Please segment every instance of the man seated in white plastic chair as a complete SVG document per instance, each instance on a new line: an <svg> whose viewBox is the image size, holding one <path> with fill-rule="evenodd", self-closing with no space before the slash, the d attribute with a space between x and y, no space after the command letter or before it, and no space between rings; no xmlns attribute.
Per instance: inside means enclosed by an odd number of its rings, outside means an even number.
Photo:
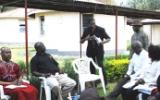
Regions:
<svg viewBox="0 0 160 100"><path fill-rule="evenodd" d="M159 46L151 45L150 45L148 49L149 55L149 56L151 59L151 63L147 65L142 68L139 74L132 76L130 81L123 86L122 95L123 100L136 100L137 94L138 96L139 91L142 92L146 92L144 93L150 94L149 91L151 92L154 87L156 84L156 79L157 81L159 74L160 76L160 48Z"/></svg>
<svg viewBox="0 0 160 100"><path fill-rule="evenodd" d="M60 69L57 62L50 54L46 53L46 48L42 42L36 42L34 46L35 50L36 50L36 54L31 60L31 66L32 74L36 76L41 76L46 77L47 84L51 89L52 95L52 99L57 100L63 100L62 96L67 94L75 87L76 83L75 81L67 76L67 74L63 73L61 73ZM62 89L62 94L61 96L61 91ZM61 86L61 89L60 88Z"/></svg>
<svg viewBox="0 0 160 100"><path fill-rule="evenodd" d="M129 64L128 69L125 76L123 77L125 78L120 79L117 83L117 84L113 90L107 97L107 99L111 100L115 100L120 94L122 90L122 86L130 80L130 77L135 75L139 73L139 72L142 68L144 66L151 61L150 60L150 59L148 55L148 52L141 47L143 47L141 42L140 41L137 41L133 42L131 46L133 50L134 54L133 54Z"/></svg>
<svg viewBox="0 0 160 100"><path fill-rule="evenodd" d="M22 81L22 76L23 74L20 69L20 66L16 63L11 60L11 49L7 47L3 47L0 49L1 53L2 61L0 61L0 85L2 85L4 90L4 92L5 94L10 96L11 98L11 100L37 100L38 92L38 90L32 85L28 83ZM0 100L2 99L1 97Z"/></svg>

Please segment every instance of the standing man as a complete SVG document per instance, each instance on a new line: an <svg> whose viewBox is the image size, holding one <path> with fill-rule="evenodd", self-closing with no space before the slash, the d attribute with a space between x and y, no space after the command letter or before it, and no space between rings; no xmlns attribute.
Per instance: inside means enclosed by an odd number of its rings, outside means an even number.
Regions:
<svg viewBox="0 0 160 100"><path fill-rule="evenodd" d="M46 77L47 83L50 88L53 95L52 96L53 98L51 99L56 100L63 100L62 95L65 95L68 93L75 87L76 83L75 81L67 76L67 74L61 72L59 67L58 64L58 63L50 54L46 53L46 48L42 42L36 42L34 46L35 49L37 53L36 54L31 60L31 66L32 74L36 76L42 76ZM61 90L60 88L61 85ZM62 90L62 94L61 93Z"/></svg>
<svg viewBox="0 0 160 100"><path fill-rule="evenodd" d="M101 67L102 67L104 79L105 80L105 84L107 84L107 80L104 67L103 66L104 50L103 44L104 44L110 41L110 37L108 35L105 31L105 29L101 27L96 25L95 22L94 18L93 20L92 18L89 22L89 24L90 24L88 28L85 29L80 42L83 43L86 41L88 41L88 47L87 45L86 55L91 58ZM93 69L95 68L91 66L91 71L94 75L96 73L95 69Z"/></svg>
<svg viewBox="0 0 160 100"><path fill-rule="evenodd" d="M142 45L145 50L148 50L149 42L148 35L144 33L141 29L142 28L142 24L139 20L135 20L131 25L132 25L134 33L131 38L131 44L135 42L135 41L139 41L143 44ZM132 56L133 52L133 50L131 50L131 54L130 58Z"/></svg>

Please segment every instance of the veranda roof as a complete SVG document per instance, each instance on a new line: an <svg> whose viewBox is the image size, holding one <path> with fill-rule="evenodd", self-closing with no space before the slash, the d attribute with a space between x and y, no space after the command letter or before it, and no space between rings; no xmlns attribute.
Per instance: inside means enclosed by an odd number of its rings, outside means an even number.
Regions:
<svg viewBox="0 0 160 100"><path fill-rule="evenodd" d="M13 18L11 19L15 18L24 19L25 15L24 10L24 8L15 8L17 9L13 9L5 12L0 13L0 19L3 18ZM27 15L29 16L33 14L40 13L51 12L55 12L53 10L49 10L35 9L28 9L27 12L28 14Z"/></svg>
<svg viewBox="0 0 160 100"><path fill-rule="evenodd" d="M160 19L160 12L156 11L152 11L140 10L128 8L123 7L115 6L100 4L84 2L77 1L73 1L71 0L67 2L68 1L62 0L27 0L28 4L28 8L34 8L43 9L54 10L67 11L74 12L89 13L106 14L111 15L115 15L116 13L120 16L135 17L141 18L145 18ZM24 7L24 0L0 0L0 5L3 6L9 6L20 7Z"/></svg>

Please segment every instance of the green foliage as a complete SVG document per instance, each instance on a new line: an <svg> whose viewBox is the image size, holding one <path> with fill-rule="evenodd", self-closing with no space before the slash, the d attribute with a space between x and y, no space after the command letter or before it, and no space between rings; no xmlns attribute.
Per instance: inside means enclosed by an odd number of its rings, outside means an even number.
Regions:
<svg viewBox="0 0 160 100"><path fill-rule="evenodd" d="M17 62L20 67L21 70L24 70L26 67L25 63L23 62L25 61L20 60Z"/></svg>
<svg viewBox="0 0 160 100"><path fill-rule="evenodd" d="M133 8L144 10L154 10L159 9L160 1L158 0L129 0L127 5L132 8Z"/></svg>
<svg viewBox="0 0 160 100"><path fill-rule="evenodd" d="M128 59L129 56L127 55L118 55L117 59ZM105 60L106 61L107 60L111 60L115 59L115 56L108 56L110 57L106 57Z"/></svg>
<svg viewBox="0 0 160 100"><path fill-rule="evenodd" d="M62 70L66 73L67 73L69 77L77 81L78 79L78 77L74 70L72 66L72 63L73 59L71 58L67 58L69 59L64 59L64 66Z"/></svg>
<svg viewBox="0 0 160 100"><path fill-rule="evenodd" d="M119 79L123 76L124 76L125 72L126 73L128 66L129 60L127 59L109 59L111 60L105 59L104 64L106 70L108 81L111 82L115 81Z"/></svg>

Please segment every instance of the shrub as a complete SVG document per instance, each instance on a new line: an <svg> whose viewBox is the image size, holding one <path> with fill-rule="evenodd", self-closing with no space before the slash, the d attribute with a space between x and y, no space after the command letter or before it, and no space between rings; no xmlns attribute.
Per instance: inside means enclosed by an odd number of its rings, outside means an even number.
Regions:
<svg viewBox="0 0 160 100"><path fill-rule="evenodd" d="M21 70L25 70L26 66L24 62L25 61L20 60L17 62L20 67Z"/></svg>
<svg viewBox="0 0 160 100"><path fill-rule="evenodd" d="M117 59L128 59L129 57L129 55L118 55ZM110 56L108 57L109 56L105 57L105 59L110 60L116 59L115 58L115 56Z"/></svg>
<svg viewBox="0 0 160 100"><path fill-rule="evenodd" d="M20 60L16 63L19 65L22 72L24 78L27 78L27 73L28 75L27 70L28 70L24 61Z"/></svg>
<svg viewBox="0 0 160 100"><path fill-rule="evenodd" d="M104 64L105 70L106 68L107 77L109 82L113 82L119 79L126 73L128 66L129 60L127 59L109 59L111 60L105 59Z"/></svg>
<svg viewBox="0 0 160 100"><path fill-rule="evenodd" d="M78 79L78 77L74 70L72 66L72 63L73 59L71 58L67 58L69 59L64 59L64 67L61 69L66 73L67 73L69 77L77 81Z"/></svg>

